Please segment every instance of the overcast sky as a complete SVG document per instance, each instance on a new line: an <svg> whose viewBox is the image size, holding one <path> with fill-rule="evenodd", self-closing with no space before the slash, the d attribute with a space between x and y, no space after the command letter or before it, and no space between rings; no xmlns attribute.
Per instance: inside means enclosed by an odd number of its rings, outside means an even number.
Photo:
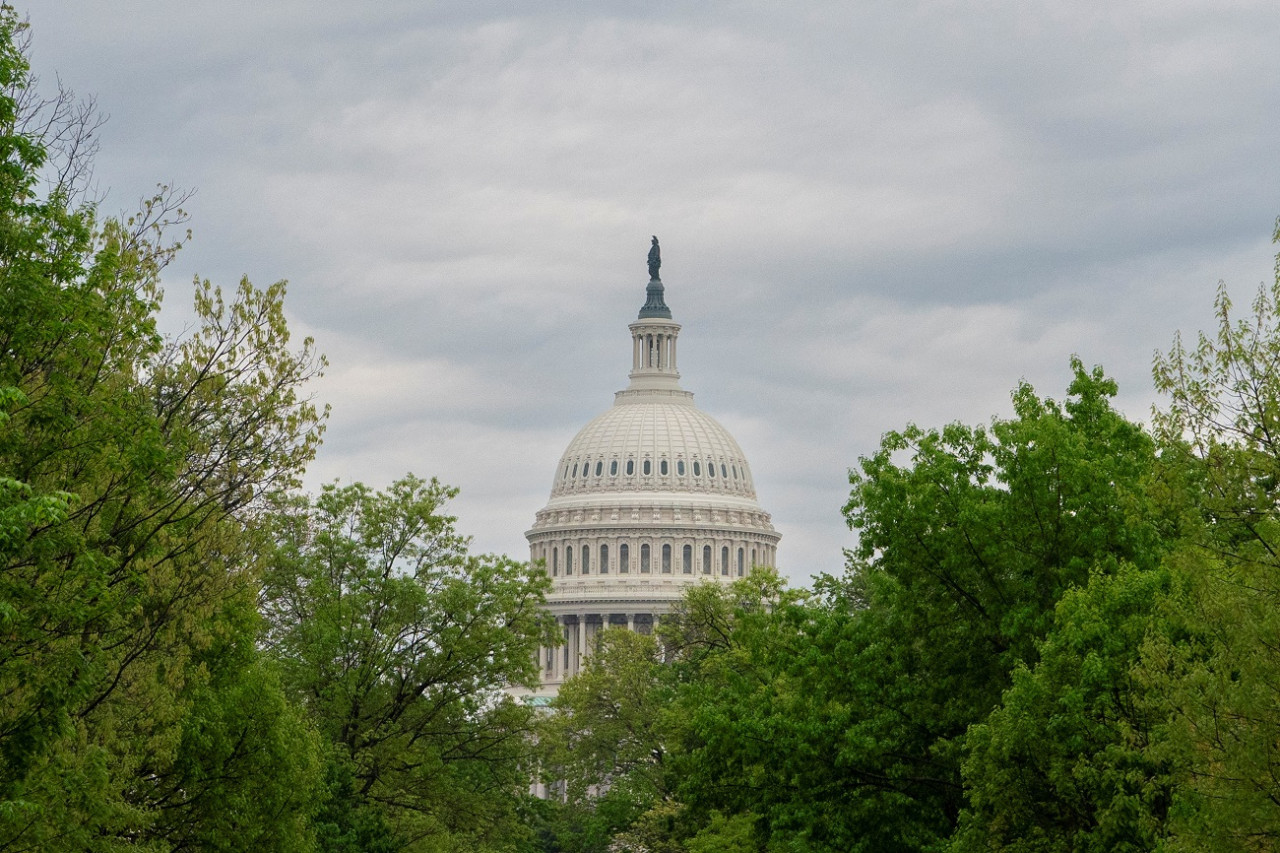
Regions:
<svg viewBox="0 0 1280 853"><path fill-rule="evenodd" d="M243 274L262 285L288 278L291 328L316 338L332 367L315 389L334 409L309 485L337 479L383 485L407 470L461 487L453 509L478 550L528 557L523 535L548 497L556 460L579 428L611 404L631 365L628 325L643 302L649 235L661 237L667 301L679 323L682 384L737 437L752 465L760 500L783 536L778 560L793 579L842 568L848 469L904 424L981 423L1010 411L1009 392L1024 378L1046 395L1062 397L1073 352L1119 380L1121 409L1145 421L1154 402L1149 363L1175 333L1209 327L1215 283L1224 279L1241 305L1273 271L1272 227L1280 208L1280 10L1272 2L739 2L349 2L264 0L194 4L160 0L17 0L32 24L35 72L93 97L109 116L95 173L108 212L130 209L160 181L192 189L193 241L166 272L167 306L181 312L196 274L232 289Z"/></svg>

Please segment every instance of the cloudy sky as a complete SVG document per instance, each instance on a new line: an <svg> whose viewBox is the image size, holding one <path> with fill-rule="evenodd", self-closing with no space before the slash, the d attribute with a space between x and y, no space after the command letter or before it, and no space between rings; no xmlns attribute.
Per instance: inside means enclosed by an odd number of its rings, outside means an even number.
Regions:
<svg viewBox="0 0 1280 853"><path fill-rule="evenodd" d="M661 237L667 301L681 324L682 384L737 437L752 463L760 499L783 535L779 562L797 580L842 566L847 471L891 429L1008 414L1010 390L1023 378L1049 396L1063 395L1071 353L1104 366L1121 383L1120 407L1145 420L1152 404L1150 357L1175 334L1209 327L1215 283L1224 279L1242 304L1273 271L1272 227L1280 206L1280 19L1275 2L805 2L347 2L280 0L192 4L160 0L17 0L33 26L35 72L97 99L107 123L95 174L108 211L128 210L160 181L192 189L194 240L167 272L167 303L179 317L195 274L225 285L288 279L292 328L315 337L333 366L315 390L334 410L310 485L336 479L382 485L407 470L461 487L453 509L479 550L526 556L523 534L548 496L555 461L581 425L610 405L631 364L627 325L643 302L649 235Z"/></svg>

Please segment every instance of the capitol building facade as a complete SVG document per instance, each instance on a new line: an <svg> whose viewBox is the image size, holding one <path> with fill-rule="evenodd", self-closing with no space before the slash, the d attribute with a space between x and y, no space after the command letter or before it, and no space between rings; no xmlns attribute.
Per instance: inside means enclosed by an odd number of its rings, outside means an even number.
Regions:
<svg viewBox="0 0 1280 853"><path fill-rule="evenodd" d="M656 236L649 257L650 280L638 319L630 324L631 364L629 387L616 393L613 406L583 427L570 443L556 466L550 498L527 533L533 561L543 563L554 584L545 604L563 631L564 644L539 650L542 684L531 698L550 698L565 680L580 670L599 632L610 626L648 633L662 616L671 611L689 585L708 581L726 583L750 573L755 566L774 566L779 535L756 498L750 467L739 445L723 426L695 406L692 393L682 389L677 364L677 339L680 328L665 303Z"/></svg>

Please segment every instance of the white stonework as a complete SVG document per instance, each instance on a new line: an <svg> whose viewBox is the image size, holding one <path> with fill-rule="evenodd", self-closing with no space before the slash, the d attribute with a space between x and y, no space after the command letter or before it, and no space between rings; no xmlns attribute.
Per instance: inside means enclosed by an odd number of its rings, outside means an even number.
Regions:
<svg viewBox="0 0 1280 853"><path fill-rule="evenodd" d="M512 690L538 702L553 696L565 679L579 670L599 631L611 625L646 632L680 599L685 588L701 581L729 582L760 566L774 566L779 535L756 499L750 468L740 447L724 427L694 406L693 394L680 388L675 345L680 328L663 302L662 282L655 277L649 283L647 304L631 325L632 361L629 387L617 393L612 407L588 423L571 442L556 467L550 499L526 534L534 561L543 564L554 582L546 607L557 619L566 641L563 645L538 651L543 683L537 691Z"/></svg>

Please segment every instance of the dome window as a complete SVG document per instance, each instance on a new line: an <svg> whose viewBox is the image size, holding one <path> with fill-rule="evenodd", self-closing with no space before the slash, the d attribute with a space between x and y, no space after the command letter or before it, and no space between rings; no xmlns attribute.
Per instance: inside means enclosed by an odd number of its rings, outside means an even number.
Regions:
<svg viewBox="0 0 1280 853"><path fill-rule="evenodd" d="M707 466L707 470L709 478L713 478L716 476L715 469L715 463L709 462Z"/></svg>
<svg viewBox="0 0 1280 853"><path fill-rule="evenodd" d="M650 573L650 560L651 552L650 545L646 544L641 544L640 567L640 572L646 574Z"/></svg>
<svg viewBox="0 0 1280 853"><path fill-rule="evenodd" d="M576 478L578 470L578 464L574 462L572 476Z"/></svg>
<svg viewBox="0 0 1280 853"><path fill-rule="evenodd" d="M683 460L677 460L677 473L680 477L685 475L685 464Z"/></svg>
<svg viewBox="0 0 1280 853"><path fill-rule="evenodd" d="M595 468L595 476L600 477L603 472L603 461L597 461Z"/></svg>
<svg viewBox="0 0 1280 853"><path fill-rule="evenodd" d="M650 460L646 459L643 462L642 470L644 475L650 475L651 471L651 464Z"/></svg>
<svg viewBox="0 0 1280 853"><path fill-rule="evenodd" d="M616 476L618 472L618 463L616 459L611 461L610 468L610 476Z"/></svg>
<svg viewBox="0 0 1280 853"><path fill-rule="evenodd" d="M710 545L706 545L703 549L702 574L707 575L711 574L712 568L712 551Z"/></svg>
<svg viewBox="0 0 1280 853"><path fill-rule="evenodd" d="M696 477L701 476L700 463L701 462L695 461L693 463L693 475Z"/></svg>
<svg viewBox="0 0 1280 853"><path fill-rule="evenodd" d="M728 474L727 469L724 463L721 463L720 467L721 475L722 479L728 479Z"/></svg>
<svg viewBox="0 0 1280 853"><path fill-rule="evenodd" d="M724 546L722 550L721 571L721 575L725 576L729 576L729 550L728 546Z"/></svg>
<svg viewBox="0 0 1280 853"><path fill-rule="evenodd" d="M745 572L744 561L745 563L745 556L744 549L740 547L737 551L737 577L743 577Z"/></svg>
<svg viewBox="0 0 1280 853"><path fill-rule="evenodd" d="M682 562L684 574L692 574L693 570L693 561L692 546L687 544L683 546Z"/></svg>
<svg viewBox="0 0 1280 853"><path fill-rule="evenodd" d="M584 462L582 468L582 476L585 480L589 476L590 470L590 462Z"/></svg>
<svg viewBox="0 0 1280 853"><path fill-rule="evenodd" d="M572 547L566 547L565 554L565 575L569 576L573 574L573 552Z"/></svg>
<svg viewBox="0 0 1280 853"><path fill-rule="evenodd" d="M607 574L609 571L609 548L607 544L600 544L600 553L599 574Z"/></svg>
<svg viewBox="0 0 1280 853"><path fill-rule="evenodd" d="M590 549L588 545L583 545L582 548L581 574L585 575L589 573L590 555Z"/></svg>
<svg viewBox="0 0 1280 853"><path fill-rule="evenodd" d="M625 543L619 545L619 572L624 574L629 573L629 546Z"/></svg>
<svg viewBox="0 0 1280 853"><path fill-rule="evenodd" d="M558 560L559 552L558 548L552 548L552 570L553 576L559 576L559 569Z"/></svg>
<svg viewBox="0 0 1280 853"><path fill-rule="evenodd" d="M668 462L665 458L659 462L659 473L664 476L668 474Z"/></svg>
<svg viewBox="0 0 1280 853"><path fill-rule="evenodd" d="M672 549L670 544L664 544L662 547L662 574L672 574Z"/></svg>
<svg viewBox="0 0 1280 853"><path fill-rule="evenodd" d="M629 476L634 475L634 460L628 459L626 465L626 474Z"/></svg>
<svg viewBox="0 0 1280 853"><path fill-rule="evenodd" d="M732 474L733 477L736 481L738 478L738 471L736 464L731 466Z"/></svg>

